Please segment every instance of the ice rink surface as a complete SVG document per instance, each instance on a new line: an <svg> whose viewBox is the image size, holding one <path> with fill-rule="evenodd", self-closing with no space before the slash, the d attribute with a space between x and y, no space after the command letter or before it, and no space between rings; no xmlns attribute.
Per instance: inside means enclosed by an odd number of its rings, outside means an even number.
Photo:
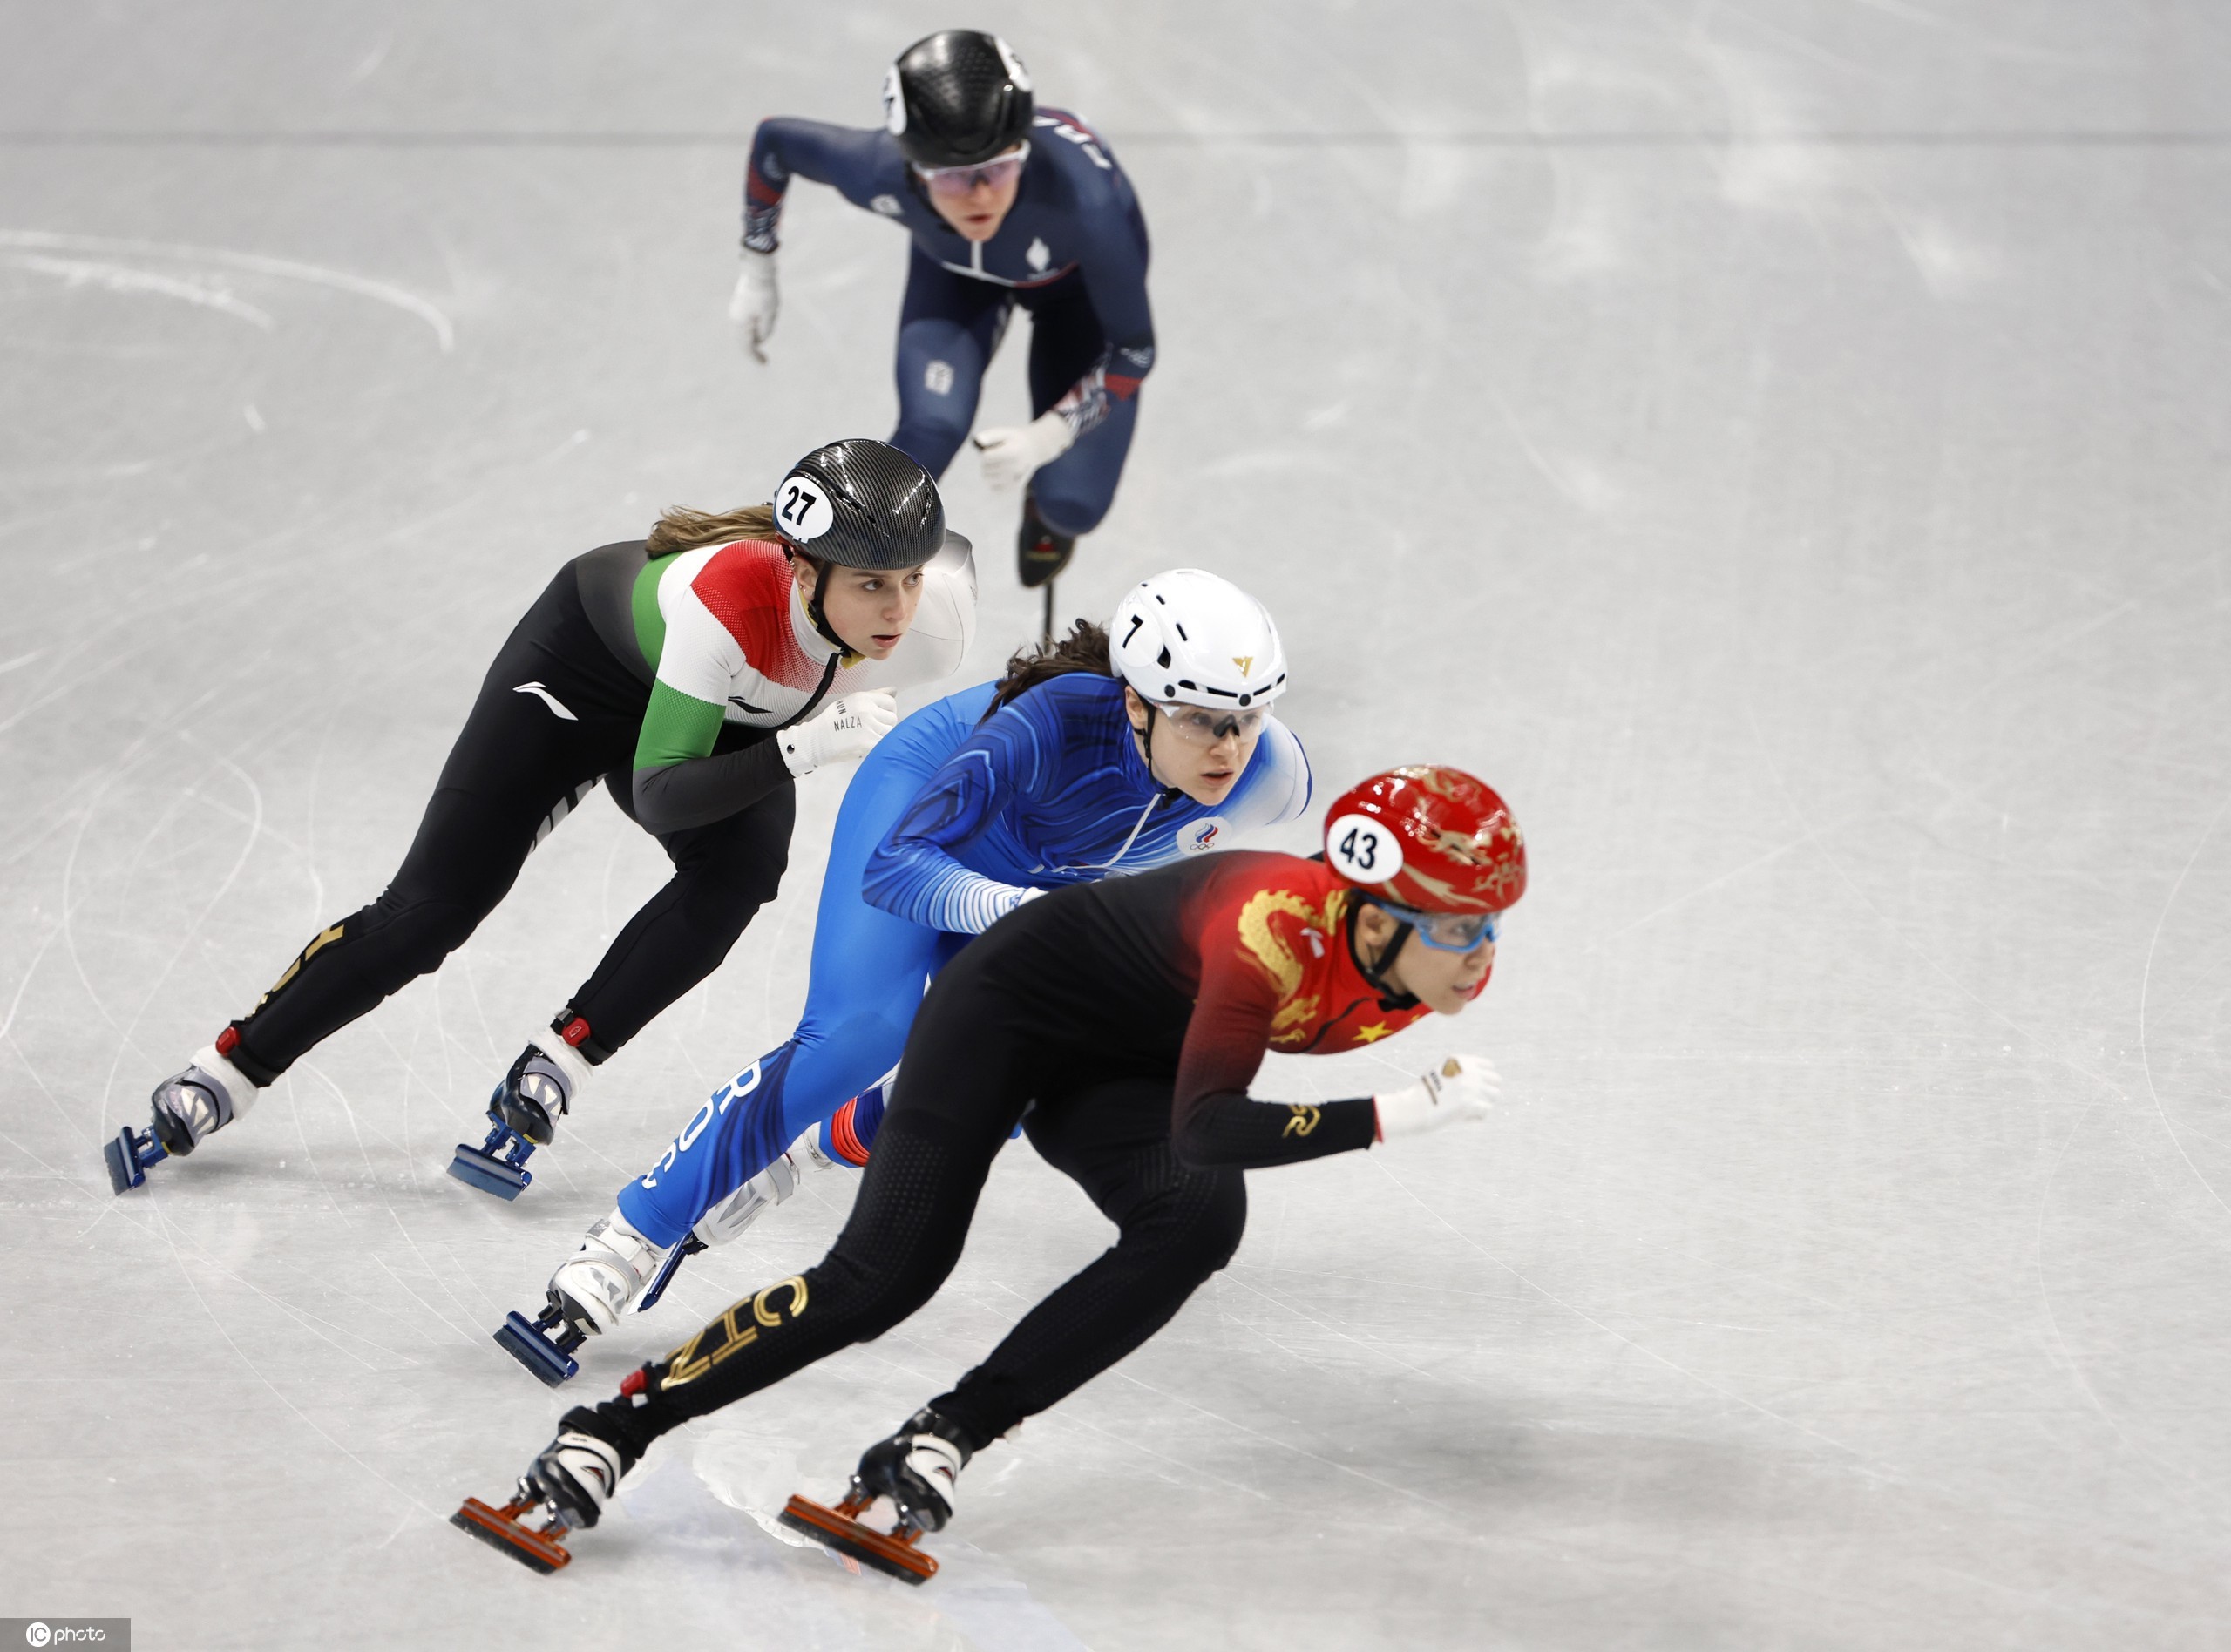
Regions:
<svg viewBox="0 0 2231 1652"><path fill-rule="evenodd" d="M879 6L130 3L0 13L0 1614L131 1615L142 1648L2194 1648L2231 1643L2231 12L2206 0L1760 0L1749 4ZM839 774L809 781L786 890L715 974L608 1066L525 1199L505 1207L441 1174L496 1078L665 870L657 849L600 797L562 827L465 951L302 1062L234 1131L112 1199L99 1145L315 931L380 889L496 644L560 561L680 504L750 503L808 446L888 429L900 236L817 188L792 191L772 364L744 360L724 317L747 135L770 112L872 124L885 62L918 34L956 24L1001 29L1054 104L1094 119L1134 177L1152 229L1161 352L1122 493L1060 595L1092 616L1156 567L1204 563L1265 593L1284 625L1321 793L1398 760L1461 762L1503 789L1528 829L1536 875L1482 1005L1361 1059L1271 1060L1261 1090L1296 1100L1363 1092L1459 1048L1496 1056L1508 1101L1486 1127L1250 1178L1253 1221L1238 1257L1155 1343L975 1462L931 1587L859 1578L764 1529L787 1492L835 1493L858 1451L960 1373L1109 1232L1080 1194L1019 1144L1002 1154L960 1270L911 1324L661 1444L566 1574L537 1579L444 1525L461 1497L505 1489L563 1409L488 1340L714 1085L790 1026ZM790 1204L586 1357L584 1401L743 1292L814 1261L843 1217L849 1183ZM953 518L984 548L980 679L1035 625L1010 572L1014 511L964 457L947 478ZM1012 340L983 419L1024 410Z"/></svg>

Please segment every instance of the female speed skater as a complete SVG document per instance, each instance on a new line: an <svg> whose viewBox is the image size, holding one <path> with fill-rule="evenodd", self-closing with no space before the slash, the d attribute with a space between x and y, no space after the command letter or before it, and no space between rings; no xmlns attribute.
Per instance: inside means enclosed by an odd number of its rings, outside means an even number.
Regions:
<svg viewBox="0 0 2231 1652"><path fill-rule="evenodd" d="M673 510L646 539L608 545L566 563L511 634L487 674L400 869L378 899L315 935L256 1005L153 1091L152 1132L125 1130L105 1150L119 1194L166 1155L184 1155L238 1117L302 1054L446 958L505 895L532 849L603 779L620 808L667 850L675 875L630 920L546 1031L536 1031L493 1093L485 1148L460 1147L452 1174L509 1199L528 1183L522 1161L578 1097L592 1070L719 964L786 870L797 775L864 754L898 721L893 689L947 676L960 666L973 628L974 577L967 541L947 532L936 482L912 458L882 443L856 438L821 446L790 469L770 504L718 516Z"/></svg>
<svg viewBox="0 0 2231 1652"><path fill-rule="evenodd" d="M865 1161L885 1110L885 1078L899 1060L927 980L980 931L1041 892L1161 864L1225 845L1233 835L1299 816L1309 803L1310 773L1300 741L1271 714L1288 676L1277 629L1261 603L1217 575L1176 569L1142 581L1120 603L1108 632L1082 622L1061 646L1015 656L1001 680L965 690L913 714L865 762L848 789L833 838L815 931L806 1010L794 1034L714 1093L551 1278L539 1317L512 1314L496 1340L553 1386L575 1373L572 1351L587 1336L612 1330L632 1302L648 1308L686 1251L728 1241L794 1190L809 1166Z"/></svg>
<svg viewBox="0 0 2231 1652"><path fill-rule="evenodd" d="M1525 849L1510 811L1493 789L1455 768L1418 766L1382 773L1347 791L1328 812L1322 860L1242 850L1057 892L1014 911L939 975L914 1022L880 1140L844 1229L821 1263L738 1301L679 1347L630 1373L612 1399L567 1412L503 1509L468 1501L456 1522L541 1570L564 1563L563 1532L593 1525L620 1482L656 1438L903 1322L933 1295L958 1260L993 1156L1018 1120L1040 1154L1077 1182L1120 1229L1116 1243L1034 1309L987 1358L865 1453L837 1509L792 1497L783 1520L863 1561L918 1582L937 1566L913 1544L952 1519L958 1474L976 1452L1141 1346L1236 1249L1245 1222L1244 1170L1360 1149L1486 1114L1500 1087L1490 1065L1477 1056L1448 1056L1417 1081L1386 1093L1317 1104L1275 1105L1247 1093L1266 1050L1322 1054L1375 1044L1432 1012L1455 1015L1486 985L1501 916L1525 890ZM888 1537L857 1519L878 1496L892 1500L899 1523Z"/></svg>
<svg viewBox="0 0 2231 1652"><path fill-rule="evenodd" d="M1104 141L1074 114L1035 106L1030 77L1006 42L986 32L946 30L909 46L887 71L883 129L856 129L794 118L767 118L755 134L745 186L742 269L729 307L744 345L761 361L778 314L777 234L784 193L794 176L831 186L853 204L904 226L913 243L898 336L896 371L901 413L891 442L941 477L974 423L983 374L1017 305L1031 314L1030 424L977 433L987 478L996 489L1026 484L1017 567L1027 588L1051 581L1109 509L1132 438L1139 387L1154 363L1154 335L1147 291L1148 235L1132 186Z"/></svg>

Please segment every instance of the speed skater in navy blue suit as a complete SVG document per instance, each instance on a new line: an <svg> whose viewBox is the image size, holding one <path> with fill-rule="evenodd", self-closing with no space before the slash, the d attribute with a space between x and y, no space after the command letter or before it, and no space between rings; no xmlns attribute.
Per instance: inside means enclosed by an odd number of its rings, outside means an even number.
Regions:
<svg viewBox="0 0 2231 1652"><path fill-rule="evenodd" d="M885 85L885 125L865 130L784 117L763 120L755 135L744 192L743 268L729 309L747 348L762 361L777 315L777 236L783 199L793 177L830 185L854 205L892 219L907 230L912 247L896 349L899 418L891 443L941 477L974 424L984 372L1017 306L1031 314L1029 424L976 432L987 478L996 489L1026 485L1017 565L1026 587L1050 581L1109 510L1133 435L1141 384L1154 363L1155 342L1147 289L1149 236L1133 188L1104 139L1073 113L1036 106L1027 71L1006 44L992 35L953 30L919 41L893 64Z"/></svg>

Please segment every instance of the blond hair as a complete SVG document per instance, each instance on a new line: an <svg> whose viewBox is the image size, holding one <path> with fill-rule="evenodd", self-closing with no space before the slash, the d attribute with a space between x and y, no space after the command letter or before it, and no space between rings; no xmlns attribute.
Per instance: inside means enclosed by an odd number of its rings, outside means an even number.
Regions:
<svg viewBox="0 0 2231 1652"><path fill-rule="evenodd" d="M761 504L715 515L683 507L669 507L661 516L645 542L648 557L654 558L707 545L749 540L779 541L772 504Z"/></svg>

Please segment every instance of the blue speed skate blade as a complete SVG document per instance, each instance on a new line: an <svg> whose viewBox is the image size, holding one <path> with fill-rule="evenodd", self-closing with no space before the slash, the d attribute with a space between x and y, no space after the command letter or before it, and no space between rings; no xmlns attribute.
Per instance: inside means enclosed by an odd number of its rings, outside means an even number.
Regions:
<svg viewBox="0 0 2231 1652"><path fill-rule="evenodd" d="M479 1148L459 1142L448 1174L465 1183L507 1201L515 1200L531 1183L532 1176L523 1166L535 1148L498 1120Z"/></svg>
<svg viewBox="0 0 2231 1652"><path fill-rule="evenodd" d="M686 1257L706 1249L706 1245L693 1234L685 1236L682 1242L672 1248L634 1306L633 1311L639 1313L646 1312L655 1304Z"/></svg>
<svg viewBox="0 0 2231 1652"><path fill-rule="evenodd" d="M570 1354L584 1339L580 1332L562 1324L553 1309L546 1309L542 1317L532 1321L516 1310L508 1314L505 1324L493 1334L493 1339L546 1385L555 1388L578 1374L579 1365Z"/></svg>
<svg viewBox="0 0 2231 1652"><path fill-rule="evenodd" d="M115 1140L105 1145L104 1154L114 1194L120 1195L144 1183L146 1169L169 1156L152 1131L139 1134L128 1126L122 1128Z"/></svg>

